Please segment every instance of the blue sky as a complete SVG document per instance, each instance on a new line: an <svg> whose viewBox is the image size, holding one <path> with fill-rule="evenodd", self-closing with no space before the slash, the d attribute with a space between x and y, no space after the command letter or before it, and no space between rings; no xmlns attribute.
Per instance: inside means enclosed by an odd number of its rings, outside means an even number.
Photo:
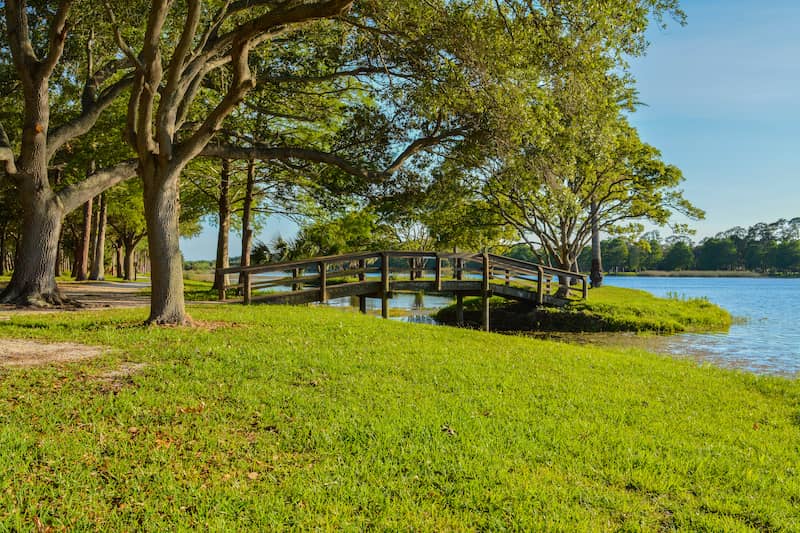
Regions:
<svg viewBox="0 0 800 533"><path fill-rule="evenodd" d="M645 140L661 150L666 160L682 169L686 180L684 187L686 197L706 211L706 220L691 223L697 230L696 239L713 235L731 227L800 216L800 146L800 37L800 1L693 0L683 2L689 23L684 27L672 23L666 31L653 27L648 34L651 45L646 56L631 63L641 100L645 103L631 119Z"/></svg>
<svg viewBox="0 0 800 533"><path fill-rule="evenodd" d="M738 0L684 0L683 7L689 17L686 27L671 22L666 30L652 26L647 35L651 45L646 56L636 59L631 65L643 105L631 119L644 140L660 149L665 159L683 170L685 196L706 212L706 220L690 223L697 231L696 239L711 236L728 228L800 216L800 12L800 0L772 0L765 2ZM181 247L187 259L214 258L216 244L215 229L208 226L198 238L182 240ZM283 220L273 220L257 238L267 243L278 235L292 237L295 225ZM231 256L240 255L237 237L231 241Z"/></svg>

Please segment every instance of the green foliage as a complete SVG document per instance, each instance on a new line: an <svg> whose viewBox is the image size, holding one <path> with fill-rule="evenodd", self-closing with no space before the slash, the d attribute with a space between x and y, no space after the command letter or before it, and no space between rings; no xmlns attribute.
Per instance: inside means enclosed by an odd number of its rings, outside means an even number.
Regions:
<svg viewBox="0 0 800 533"><path fill-rule="evenodd" d="M729 239L720 239L712 238L704 241L701 245L697 247L695 252L696 258L695 266L699 269L704 270L717 270L732 269L737 263L737 250L735 244Z"/></svg>
<svg viewBox="0 0 800 533"><path fill-rule="evenodd" d="M690 246L685 241L677 241L667 250L661 263L662 267L667 270L685 270L691 268L694 264L694 255Z"/></svg>
<svg viewBox="0 0 800 533"><path fill-rule="evenodd" d="M111 347L100 359L67 365L0 369L0 529L23 530L40 521L44 527L106 531L205 528L213 530L274 529L560 530L569 531L669 530L706 531L793 530L797 527L798 460L800 386L796 380L752 376L634 350L609 350L447 328L396 323L325 308L224 306L190 309L200 328L152 328L139 325L146 316L142 310L19 316L0 323L2 337L83 342Z"/></svg>

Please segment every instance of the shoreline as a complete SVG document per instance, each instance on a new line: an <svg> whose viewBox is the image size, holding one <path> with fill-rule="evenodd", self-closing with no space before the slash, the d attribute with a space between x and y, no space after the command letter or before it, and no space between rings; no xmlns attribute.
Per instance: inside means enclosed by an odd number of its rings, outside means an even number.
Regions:
<svg viewBox="0 0 800 533"><path fill-rule="evenodd" d="M645 270L647 271L633 272L604 273L604 277L676 277L687 278L691 277L698 278L750 278L787 279L795 279L800 278L800 273L788 274L769 274L750 271L710 271L694 270L674 271L652 270Z"/></svg>

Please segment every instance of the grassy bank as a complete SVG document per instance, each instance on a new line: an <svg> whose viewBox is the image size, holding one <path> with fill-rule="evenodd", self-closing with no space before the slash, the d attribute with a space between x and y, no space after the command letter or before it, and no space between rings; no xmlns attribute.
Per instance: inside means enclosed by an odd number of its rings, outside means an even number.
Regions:
<svg viewBox="0 0 800 533"><path fill-rule="evenodd" d="M18 316L0 322L0 337L75 341L112 347L106 356L87 362L39 368L0 368L0 530L60 529L167 530L204 527L212 530L321 529L393 529L446 530L488 529L596 531L611 530L797 530L800 526L800 385L795 381L736 373L636 351L613 351L456 329L398 323L322 308L220 306L191 309L199 328L149 328L140 326L146 310ZM139 368L128 375L119 368Z"/></svg>
<svg viewBox="0 0 800 533"><path fill-rule="evenodd" d="M623 331L669 333L692 331L716 331L729 329L733 319L727 311L703 299L659 298L645 291L609 286L600 288L590 290L587 301L576 301L563 308L543 308L536 311L527 310L519 304L496 298L492 299L492 324L501 329L527 329L543 331L593 332L608 332ZM465 318L469 321L479 321L480 299L470 299L465 302ZM455 305L439 310L436 319L449 324L455 321Z"/></svg>

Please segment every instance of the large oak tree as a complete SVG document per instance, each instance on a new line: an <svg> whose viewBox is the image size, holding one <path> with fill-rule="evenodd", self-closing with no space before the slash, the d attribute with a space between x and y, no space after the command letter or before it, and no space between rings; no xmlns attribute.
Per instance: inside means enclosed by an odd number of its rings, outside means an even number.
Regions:
<svg viewBox="0 0 800 533"><path fill-rule="evenodd" d="M66 186L56 188L49 178L49 167L59 151L91 129L102 114L130 83L121 73L126 68L124 63L111 58L95 69L89 64L88 76L79 78L62 64L68 39L70 15L77 11L71 0L63 0L52 6L48 3L30 5L24 0L6 0L3 4L5 31L0 37L11 52L13 69L19 84L15 87L22 104L21 116L12 122L20 124L18 131L6 130L0 122L0 162L4 163L5 175L13 182L22 210L21 239L17 248L14 273L9 284L0 295L0 301L9 303L43 305L60 304L63 300L55 281L55 269L60 231L64 216L104 190L134 175L135 161L123 161ZM51 98L56 84L56 92L63 93L75 79L84 79L82 105L78 113L57 113L63 120L56 128L51 125ZM12 142L8 132L17 134Z"/></svg>

